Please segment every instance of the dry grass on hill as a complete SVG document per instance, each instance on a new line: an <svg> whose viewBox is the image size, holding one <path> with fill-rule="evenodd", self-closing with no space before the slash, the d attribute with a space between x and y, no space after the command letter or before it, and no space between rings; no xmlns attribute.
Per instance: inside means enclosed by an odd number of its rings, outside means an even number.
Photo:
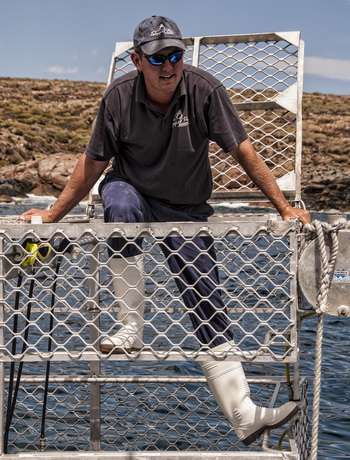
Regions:
<svg viewBox="0 0 350 460"><path fill-rule="evenodd" d="M82 82L59 80L45 80L0 78L0 167L41 158L54 153L80 154L84 149L90 137L93 121L97 112L99 102L105 88L105 83ZM302 188L307 187L311 183L337 179L341 177L350 178L350 96L343 96L315 93L303 95L303 163Z"/></svg>

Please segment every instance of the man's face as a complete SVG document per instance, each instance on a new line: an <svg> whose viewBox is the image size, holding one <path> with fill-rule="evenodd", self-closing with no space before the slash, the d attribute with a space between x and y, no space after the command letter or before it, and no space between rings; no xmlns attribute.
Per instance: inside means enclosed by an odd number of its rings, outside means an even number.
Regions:
<svg viewBox="0 0 350 460"><path fill-rule="evenodd" d="M143 73L146 86L148 93L155 98L167 94L174 94L175 91L182 77L183 71L183 57L176 63L170 63L168 58L162 65L157 66L150 63L145 56L141 56L134 52L132 55L132 60L138 71ZM179 48L169 47L163 49L156 53L158 55L167 56L173 52L178 51Z"/></svg>

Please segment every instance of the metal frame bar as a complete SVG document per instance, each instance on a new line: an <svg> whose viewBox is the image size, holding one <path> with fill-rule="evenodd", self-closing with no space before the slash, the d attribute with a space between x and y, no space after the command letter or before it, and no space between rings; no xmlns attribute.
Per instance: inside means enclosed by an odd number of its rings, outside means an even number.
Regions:
<svg viewBox="0 0 350 460"><path fill-rule="evenodd" d="M301 166L302 150L302 106L303 86L304 64L304 54L305 44L303 40L300 40L299 52L298 69L298 79L297 83L298 87L297 92L297 109L296 144L296 167L295 165L296 173L296 190L295 201L301 203L301 174L302 170Z"/></svg>
<svg viewBox="0 0 350 460"><path fill-rule="evenodd" d="M0 455L3 455L4 451L4 439L3 435L5 426L5 393L3 390L5 387L5 364L3 360L3 351L0 351L0 387L1 385L0 397ZM4 252L4 244L3 239L0 234L0 324L4 324L5 319L4 304L5 297L4 294L4 281L6 274L3 252ZM0 345L3 346L5 345L5 341L4 328L0 326Z"/></svg>
<svg viewBox="0 0 350 460"><path fill-rule="evenodd" d="M90 360L90 377L91 375L89 398L90 396L90 442L91 450L96 451L100 450L101 446L101 419L100 396L100 382L93 377L100 375L100 360ZM92 254L90 258L90 273L92 277L90 280L90 290L89 295L93 302L91 302L91 308L89 308L91 321L90 330L91 343L96 343L99 335L99 318L96 309L93 305L99 305L99 293L98 289L99 283L98 261L99 257L97 245L92 250Z"/></svg>
<svg viewBox="0 0 350 460"><path fill-rule="evenodd" d="M59 459L70 460L109 460L113 459L136 460L155 459L180 460L201 460L205 459L212 460L231 460L235 459L244 460L298 460L297 453L294 448L292 452L262 452L258 453L250 452L213 452L209 451L193 452L171 452L167 451L161 452L152 451L136 452L130 451L126 454L121 452L114 452L110 453L106 452L100 453L101 452L82 453L78 452L74 453L60 452L62 453L41 453L29 454L7 455L3 458L10 460L31 460L36 459L55 460Z"/></svg>

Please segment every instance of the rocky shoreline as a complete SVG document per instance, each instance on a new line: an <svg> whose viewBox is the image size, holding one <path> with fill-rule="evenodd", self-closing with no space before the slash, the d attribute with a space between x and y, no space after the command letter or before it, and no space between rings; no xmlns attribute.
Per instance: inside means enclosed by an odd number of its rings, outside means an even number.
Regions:
<svg viewBox="0 0 350 460"><path fill-rule="evenodd" d="M31 160L15 165L11 165L0 168L1 175L0 182L0 200L10 202L15 197L23 197L27 194L32 194L40 196L58 196L63 189L72 173L77 161L77 155L64 153L58 153L36 160Z"/></svg>
<svg viewBox="0 0 350 460"><path fill-rule="evenodd" d="M89 139L93 120L97 111L98 103L106 85L101 83L0 78L0 117L3 130L0 135L0 202L11 202L14 197L23 197L27 194L58 196L70 177L78 158ZM302 198L307 208L314 211L327 210L350 211L350 96L326 95L316 93L304 95L303 106L303 147Z"/></svg>

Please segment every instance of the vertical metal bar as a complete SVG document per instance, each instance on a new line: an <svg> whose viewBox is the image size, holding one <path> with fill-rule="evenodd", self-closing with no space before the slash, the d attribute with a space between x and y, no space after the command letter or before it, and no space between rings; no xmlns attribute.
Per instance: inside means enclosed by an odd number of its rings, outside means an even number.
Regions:
<svg viewBox="0 0 350 460"><path fill-rule="evenodd" d="M200 45L201 39L203 37L195 37L194 39L193 54L192 66L198 67L199 65Z"/></svg>
<svg viewBox="0 0 350 460"><path fill-rule="evenodd" d="M301 202L301 168L302 146L302 107L303 85L304 61L304 44L303 40L300 40L298 56L297 88L297 105L296 128L296 144L295 161L296 181L295 202Z"/></svg>
<svg viewBox="0 0 350 460"><path fill-rule="evenodd" d="M90 305L89 312L90 319L92 323L90 326L90 337L91 343L97 343L100 328L99 325L99 317L97 305L99 305L99 272L98 268L99 264L99 248L97 244L94 248L90 257L90 274L95 274L90 278L89 289L89 296L92 301ZM100 382L94 382L90 384L90 442L91 450L99 452L101 443L101 429L100 392ZM100 375L100 361L90 361L90 376L97 377Z"/></svg>
<svg viewBox="0 0 350 460"><path fill-rule="evenodd" d="M295 362L293 370L293 396L296 400L300 399L300 376L299 349L299 327L300 325L298 315L298 299L297 276L297 264L299 251L298 250L298 245L297 228L294 231L290 233L290 242L292 253L290 261L291 285L291 295L294 299L292 304L291 315L291 319L293 323L293 326L291 334L291 341L294 346Z"/></svg>
<svg viewBox="0 0 350 460"><path fill-rule="evenodd" d="M3 326L5 319L5 310L4 306L5 294L4 284L5 280L4 251L4 241L3 237L0 237L0 320L1 324L0 331L0 344L3 348L5 344L4 339L4 326ZM3 435L4 431L5 409L4 405L5 397L5 383L4 376L5 378L4 366L5 366L2 358L3 354L3 350L0 354L0 417L0 455L4 455L4 439Z"/></svg>
<svg viewBox="0 0 350 460"><path fill-rule="evenodd" d="M301 203L301 174L302 170L301 166L302 156L302 108L303 86L304 64L304 41L300 39L299 42L298 57L297 80L297 103L296 126L296 140L295 163L296 178L295 197L295 203ZM296 231L292 238L294 253L291 259L291 264L293 264L293 271L294 275L293 280L293 291L292 293L295 298L293 312L293 319L295 326L293 335L293 340L297 349L296 361L294 365L293 374L293 395L295 400L299 400L301 398L300 375L300 334L301 324L299 311L299 292L297 280L297 266L299 254L299 239Z"/></svg>
<svg viewBox="0 0 350 460"><path fill-rule="evenodd" d="M115 72L116 60L115 54L113 53L112 55L109 72L108 76L107 85L111 83L113 81Z"/></svg>

